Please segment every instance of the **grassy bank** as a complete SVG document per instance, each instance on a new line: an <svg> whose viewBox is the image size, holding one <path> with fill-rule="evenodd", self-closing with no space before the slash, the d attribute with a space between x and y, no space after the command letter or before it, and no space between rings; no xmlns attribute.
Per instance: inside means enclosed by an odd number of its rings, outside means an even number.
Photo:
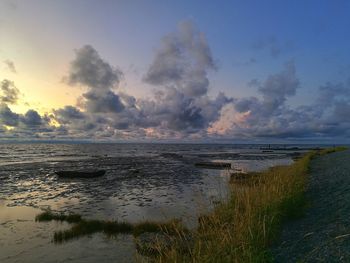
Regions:
<svg viewBox="0 0 350 263"><path fill-rule="evenodd" d="M194 234L194 243L187 254L175 249L160 252L160 256L154 261L161 262L269 262L274 261L269 252L268 248L278 235L283 222L301 217L307 204L304 195L310 160L316 156L344 150L344 147L337 147L308 153L300 159L288 166L273 167L267 171L257 174L247 175L248 179L240 178L232 181L232 192L229 200L217 206L211 214L199 218L199 227Z"/></svg>

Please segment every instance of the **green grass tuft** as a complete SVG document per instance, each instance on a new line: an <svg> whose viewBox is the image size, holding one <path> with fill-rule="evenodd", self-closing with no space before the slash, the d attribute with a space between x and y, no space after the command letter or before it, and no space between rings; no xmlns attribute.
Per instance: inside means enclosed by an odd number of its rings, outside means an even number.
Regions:
<svg viewBox="0 0 350 263"><path fill-rule="evenodd" d="M58 221L63 222L63 221L74 224L70 229L55 232L53 240L56 243L60 243L88 235L100 232L110 236L121 234L130 234L137 237L144 233L152 233L159 232L168 235L176 235L188 232L186 228L182 226L181 221L174 219L167 222L159 222L145 221L134 224L126 222L97 220L85 220L80 215L74 214L67 215L55 213L51 211L46 211L36 216L36 221L42 222L49 221Z"/></svg>
<svg viewBox="0 0 350 263"><path fill-rule="evenodd" d="M52 211L48 210L36 216L35 221L41 222L50 221L61 221L61 222L65 221L69 223L76 223L81 221L82 219L80 215L76 214L71 214L67 215L54 213Z"/></svg>
<svg viewBox="0 0 350 263"><path fill-rule="evenodd" d="M133 227L130 223L113 221L89 220L82 220L70 228L71 229L60 231L56 231L54 235L54 242L59 243L84 236L89 235L100 232L104 233L109 236L120 234L129 234L133 231Z"/></svg>

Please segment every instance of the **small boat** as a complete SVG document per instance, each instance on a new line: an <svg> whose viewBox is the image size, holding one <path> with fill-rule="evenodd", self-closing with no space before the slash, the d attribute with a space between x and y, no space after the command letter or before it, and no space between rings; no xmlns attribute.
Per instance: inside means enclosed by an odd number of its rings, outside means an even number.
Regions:
<svg viewBox="0 0 350 263"><path fill-rule="evenodd" d="M65 178L93 178L101 176L102 176L107 172L104 170L79 170L66 170L64 171L58 171L54 172L60 177Z"/></svg>
<svg viewBox="0 0 350 263"><path fill-rule="evenodd" d="M195 163L195 166L208 169L226 169L231 168L231 163L223 162L197 162L199 163Z"/></svg>

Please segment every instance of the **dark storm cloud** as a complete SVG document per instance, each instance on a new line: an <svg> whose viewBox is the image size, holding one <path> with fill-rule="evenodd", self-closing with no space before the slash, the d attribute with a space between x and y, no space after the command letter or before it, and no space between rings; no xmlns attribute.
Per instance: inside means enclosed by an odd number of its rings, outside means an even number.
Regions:
<svg viewBox="0 0 350 263"><path fill-rule="evenodd" d="M54 117L57 122L64 126L66 131L66 135L76 137L104 137L108 134L113 137L117 128L123 130L135 125L139 114L135 107L136 98L123 93L115 92L113 89L117 87L123 74L101 58L98 53L92 46L86 45L76 51L76 56L71 65L68 77L65 78L69 84L74 85L78 84L88 87L88 91L84 93L77 101L77 105L80 109L71 106L60 109L54 111Z"/></svg>
<svg viewBox="0 0 350 263"><path fill-rule="evenodd" d="M201 96L207 93L209 82L206 71L215 69L216 67L208 44L203 33L199 31L191 21L184 21L179 24L177 32L169 34L163 38L160 46L156 53L155 57L149 68L145 77L144 76L145 81L151 84L164 86L167 85L174 85L183 92L186 96Z"/></svg>
<svg viewBox="0 0 350 263"><path fill-rule="evenodd" d="M5 104L4 103L0 104L0 124L10 126L17 126L18 124L19 119L19 115L15 113L13 113L9 107Z"/></svg>
<svg viewBox="0 0 350 263"><path fill-rule="evenodd" d="M118 84L122 76L122 74L119 70L114 68L100 57L97 51L90 45L86 45L81 48L76 50L76 58L71 62L69 75L64 79L71 85L83 85L88 87L92 89L109 89Z"/></svg>
<svg viewBox="0 0 350 263"><path fill-rule="evenodd" d="M24 115L20 117L20 121L26 126L30 127L35 126L40 126L42 123L42 119L40 115L39 115L37 111L33 110L28 110Z"/></svg>
<svg viewBox="0 0 350 263"><path fill-rule="evenodd" d="M21 127L25 128L44 125L47 120L43 119L38 113L37 111L31 109L29 110L24 114L18 114L12 111L7 105L3 103L3 104L0 105L0 124L1 124L14 127Z"/></svg>
<svg viewBox="0 0 350 263"><path fill-rule="evenodd" d="M90 91L82 95L86 99L85 106L85 107L88 112L97 113L117 113L123 111L124 109L125 108L118 95L111 91L97 92L99 91Z"/></svg>
<svg viewBox="0 0 350 263"><path fill-rule="evenodd" d="M83 112L79 109L73 106L66 106L60 109L54 110L52 118L56 120L57 122L61 124L61 129L65 131L65 135L70 134L79 133L80 137L84 132L89 132L95 130L99 125L107 123L106 122L105 118L97 116L93 116L85 112Z"/></svg>
<svg viewBox="0 0 350 263"><path fill-rule="evenodd" d="M196 101L192 98L187 97L176 89L174 88L169 88L163 93L158 95L157 104L153 111L148 113L154 115L166 128L177 131L182 131L184 130L193 131L204 128L206 121L202 113L202 109L196 105Z"/></svg>
<svg viewBox="0 0 350 263"><path fill-rule="evenodd" d="M9 70L13 73L17 73L17 72L14 62L10 60L4 60L4 63L8 70Z"/></svg>
<svg viewBox="0 0 350 263"><path fill-rule="evenodd" d="M59 121L65 123L67 119L68 120L77 120L82 119L86 116L80 110L75 107L71 106L65 106L64 108L56 110L54 110L54 114L55 114Z"/></svg>
<svg viewBox="0 0 350 263"><path fill-rule="evenodd" d="M216 100L210 99L207 94L209 86L208 71L217 69L204 34L198 30L194 24L190 21L184 21L179 24L177 31L167 35L162 39L161 44L157 51L144 79L148 83L161 87L155 94L155 103L146 103L145 109L146 115L153 116L153 123L160 123L160 128L188 134L199 132L207 128L211 122L216 121L219 117L219 112L224 105L232 101L221 93Z"/></svg>
<svg viewBox="0 0 350 263"><path fill-rule="evenodd" d="M19 94L19 90L16 87L13 82L6 79L0 83L0 102L10 104L16 104L18 99Z"/></svg>
<svg viewBox="0 0 350 263"><path fill-rule="evenodd" d="M119 97L112 89L118 85L123 74L121 71L116 69L101 58L96 50L91 45L86 45L75 51L76 58L71 62L69 74L65 79L69 85L82 85L88 87L89 91L83 94L80 103L82 107L91 113L117 113L123 111L125 108Z"/></svg>
<svg viewBox="0 0 350 263"><path fill-rule="evenodd" d="M138 114L133 116L138 116L136 124L140 126L157 128L158 132L166 130L176 132L178 136L182 136L186 137L187 135L200 132L208 127L210 123L218 119L220 115L221 108L226 104L232 102L232 99L228 98L222 93L219 94L216 99L212 99L207 96L203 96L197 99L187 96L176 88L172 87L156 92L154 100L139 100L138 105L141 110Z"/></svg>
<svg viewBox="0 0 350 263"><path fill-rule="evenodd" d="M56 138L58 133L56 128L49 125L50 119L48 116L41 116L34 110L29 110L24 114L19 114L12 111L6 104L2 103L0 106L0 139L27 139Z"/></svg>

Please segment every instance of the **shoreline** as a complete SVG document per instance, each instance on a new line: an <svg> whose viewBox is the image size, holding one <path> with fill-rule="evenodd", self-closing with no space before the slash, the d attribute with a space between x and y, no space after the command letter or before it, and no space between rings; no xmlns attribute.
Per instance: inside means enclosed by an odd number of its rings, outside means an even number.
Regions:
<svg viewBox="0 0 350 263"><path fill-rule="evenodd" d="M201 217L200 218L200 227L203 227L208 224L211 225L213 222L211 222L212 219L209 220L211 221L205 221L209 219L205 216ZM216 205L215 211L219 206L223 206L222 201L219 205ZM205 215L209 214L212 212L205 212ZM268 171L272 170L276 170L278 168L273 168ZM78 242L78 243L80 242L78 239L77 241L72 243L72 244ZM163 255L164 255L169 252L163 253L165 251L162 251ZM264 172L262 172L262 174L266 173L266 171ZM67 225L65 226L69 228L69 225ZM175 251L170 252L173 253L175 253ZM223 215L218 216L220 217ZM242 185L239 186L242 187ZM198 220L197 217L196 220ZM83 238L84 240L86 239L84 238ZM253 184L255 184L254 182ZM118 216L117 218L119 218ZM172 216L171 218L173 218ZM215 218L214 222L215 220L216 220ZM38 222L37 224L39 224Z"/></svg>
<svg viewBox="0 0 350 263"><path fill-rule="evenodd" d="M307 177L309 172L310 162L316 157L343 150L334 148L308 153L300 159L288 166L272 167L267 171L259 172L245 180L242 176L243 183L239 192L233 191L229 199L215 206L213 211L199 217L199 224L197 228L190 231L181 225L171 225L175 228L170 232L161 226L166 223L149 222L145 225L153 225L150 230L145 229L144 234L157 232L152 236L147 238L145 243L136 245L146 247L146 251L158 262L187 262L209 260L208 262L264 262L274 260L269 251L269 243L276 239L279 234L280 227L287 221L303 217L306 202L304 196ZM117 235L125 231L120 226L121 222L95 221L86 221L78 215L72 215L73 218L80 218L69 230L55 232L55 241L62 242L96 232L103 232L109 235ZM45 212L37 217L46 220L67 220L67 215L60 215ZM166 241L159 241L159 235L164 237ZM126 226L133 227L127 223L121 223ZM191 242L187 243L189 235ZM146 224L141 222L136 225ZM223 255L226 259L222 259Z"/></svg>
<svg viewBox="0 0 350 263"><path fill-rule="evenodd" d="M269 262L274 261L274 256L270 250L270 245L280 236L280 229L289 221L301 218L306 210L305 192L310 166L313 159L335 152L344 151L345 147L339 147L310 152L294 163L288 166L274 167L265 172L262 172L248 180L247 187L233 193L229 200L215 207L214 211L200 219L200 225L194 234L194 241L187 253L176 247L162 249L161 245L156 262Z"/></svg>
<svg viewBox="0 0 350 263"><path fill-rule="evenodd" d="M350 206L349 202L350 198L350 150L348 150L319 157L311 162L309 178L305 195L308 201L308 207L304 217L297 221L286 224L277 243L273 246L272 250L277 262L350 262Z"/></svg>

